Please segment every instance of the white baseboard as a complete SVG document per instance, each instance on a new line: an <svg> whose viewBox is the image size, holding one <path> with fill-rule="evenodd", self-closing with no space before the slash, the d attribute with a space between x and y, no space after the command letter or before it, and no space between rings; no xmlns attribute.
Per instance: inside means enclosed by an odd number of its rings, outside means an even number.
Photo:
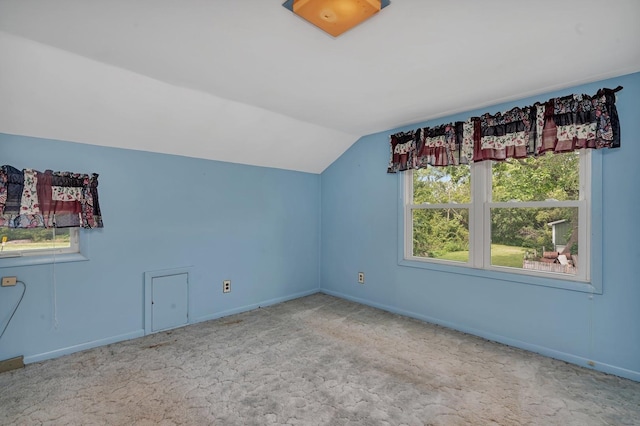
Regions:
<svg viewBox="0 0 640 426"><path fill-rule="evenodd" d="M299 298L311 295L320 292L319 288L306 291L268 300L231 309L200 317L194 319L189 323L193 324L206 321L213 320L232 315L245 312L256 309Z"/></svg>
<svg viewBox="0 0 640 426"><path fill-rule="evenodd" d="M77 352L126 340L128 340L144 336L144 329L140 329L132 332L97 340L92 341L59 349L52 351L29 356L25 356L24 361L25 364L33 363L55 358Z"/></svg>
<svg viewBox="0 0 640 426"><path fill-rule="evenodd" d="M29 364L55 358L77 352L122 341L128 340L145 336L145 330L141 329L132 332L96 340L51 351L24 357L24 363ZM308 291L293 294L282 297L266 300L261 302L240 307L197 318L190 321L188 325L215 319L264 307L318 293L320 289L313 289Z"/></svg>
<svg viewBox="0 0 640 426"><path fill-rule="evenodd" d="M473 335L489 340L540 354L552 358L560 360L590 369L610 374L640 382L640 372L631 370L592 360L572 354L537 345L491 333L481 330L427 316L404 310L337 292L325 289L320 289L320 292L333 296L380 309L382 310L416 319Z"/></svg>

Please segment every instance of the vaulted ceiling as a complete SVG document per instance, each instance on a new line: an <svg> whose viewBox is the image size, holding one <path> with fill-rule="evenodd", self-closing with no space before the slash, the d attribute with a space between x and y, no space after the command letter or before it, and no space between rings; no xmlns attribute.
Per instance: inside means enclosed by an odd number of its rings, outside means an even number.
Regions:
<svg viewBox="0 0 640 426"><path fill-rule="evenodd" d="M432 1L422 0L395 0L372 19L335 39L284 9L282 0L0 0L0 132L320 173L361 136L412 123L640 70L640 2L636 0L483 0Z"/></svg>

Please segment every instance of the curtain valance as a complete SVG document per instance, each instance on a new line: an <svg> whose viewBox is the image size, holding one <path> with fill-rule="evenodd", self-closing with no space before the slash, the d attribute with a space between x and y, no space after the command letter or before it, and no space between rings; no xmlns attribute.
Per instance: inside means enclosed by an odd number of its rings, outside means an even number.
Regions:
<svg viewBox="0 0 640 426"><path fill-rule="evenodd" d="M615 104L615 93L623 88L619 86L615 89L601 88L594 96L582 95L571 95L524 107L517 107L503 113L491 114L486 113L479 117L472 117L466 121L445 124L434 127L427 127L390 135L390 161L388 173L431 166L447 166L487 160L501 160L539 155L548 151L557 152L568 152L584 148L614 148L620 146L620 125Z"/></svg>
<svg viewBox="0 0 640 426"><path fill-rule="evenodd" d="M82 174L67 172L55 172L48 170L41 172L31 169L19 170L9 165L0 166L0 226L14 228L47 228L52 227L61 228L74 227L95 228L102 228L103 225L98 198L98 174Z"/></svg>

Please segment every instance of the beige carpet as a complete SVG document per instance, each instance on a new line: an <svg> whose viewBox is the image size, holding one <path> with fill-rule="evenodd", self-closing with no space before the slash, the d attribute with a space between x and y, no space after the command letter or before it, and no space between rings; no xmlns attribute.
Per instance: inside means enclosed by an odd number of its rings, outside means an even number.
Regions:
<svg viewBox="0 0 640 426"><path fill-rule="evenodd" d="M278 305L66 356L0 375L0 424L15 425L159 425L266 425L271 424L316 425L619 425L640 424L640 383L600 373L326 295L318 294Z"/></svg>

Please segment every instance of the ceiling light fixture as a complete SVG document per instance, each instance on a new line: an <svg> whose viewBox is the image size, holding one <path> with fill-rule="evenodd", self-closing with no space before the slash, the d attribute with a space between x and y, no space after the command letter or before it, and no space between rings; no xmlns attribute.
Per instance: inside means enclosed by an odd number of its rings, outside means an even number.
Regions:
<svg viewBox="0 0 640 426"><path fill-rule="evenodd" d="M282 5L286 8L334 37L338 36L357 25L368 19L390 4L390 0L288 0Z"/></svg>

